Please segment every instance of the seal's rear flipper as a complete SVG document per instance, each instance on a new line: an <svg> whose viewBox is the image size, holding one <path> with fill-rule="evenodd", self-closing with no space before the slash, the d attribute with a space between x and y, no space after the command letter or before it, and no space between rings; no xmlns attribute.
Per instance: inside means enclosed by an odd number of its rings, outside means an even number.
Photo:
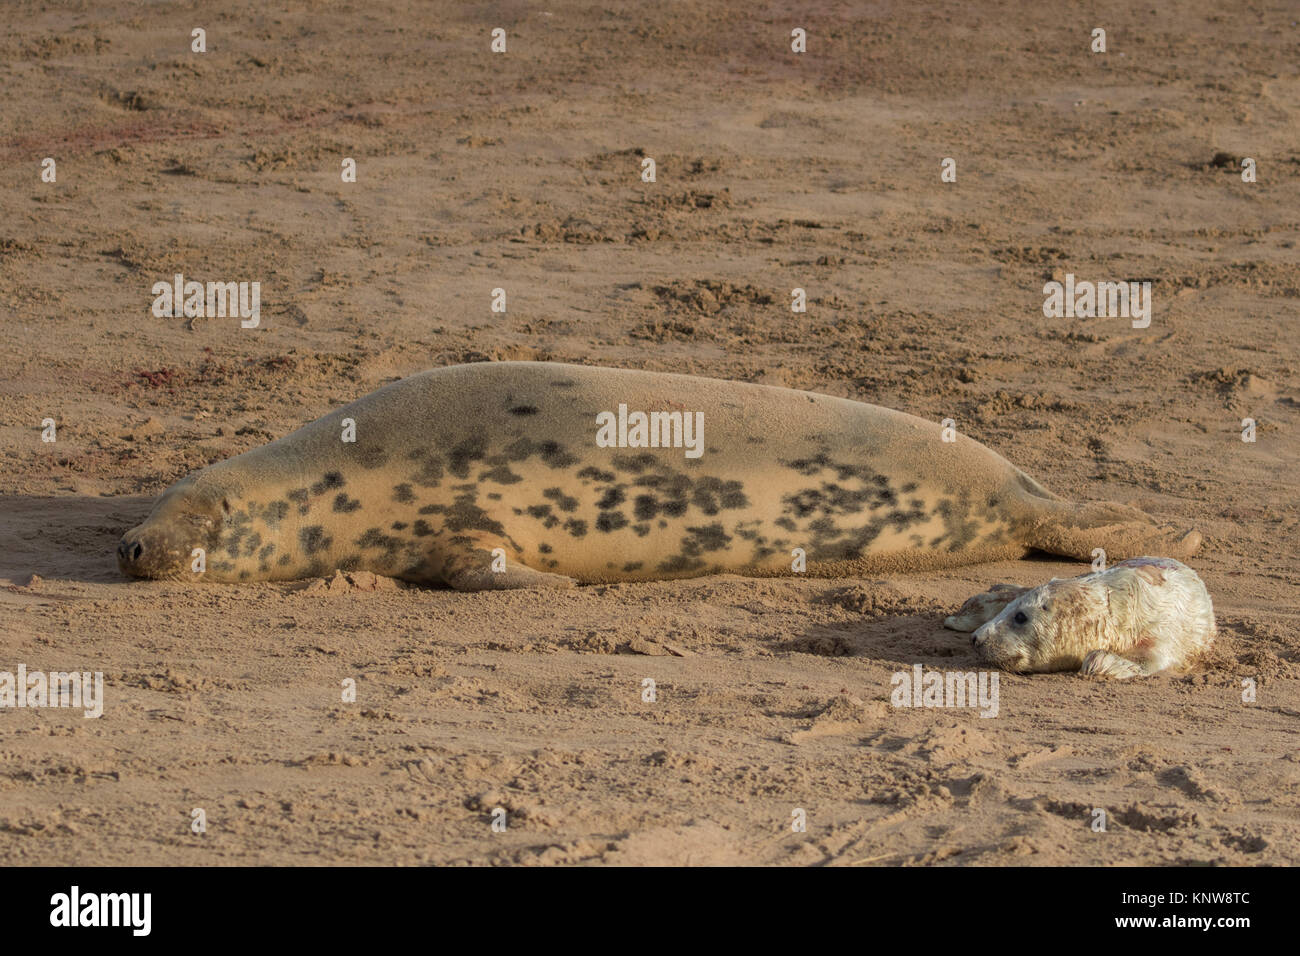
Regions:
<svg viewBox="0 0 1300 956"><path fill-rule="evenodd" d="M1202 536L1195 530L1159 523L1138 509L1112 502L1069 503L1034 500L1036 514L1029 520L1025 533L1025 543L1034 548L1050 553L1092 562L1095 549L1104 549L1107 563L1148 555L1182 558L1196 554L1202 543Z"/></svg>
<svg viewBox="0 0 1300 956"><path fill-rule="evenodd" d="M967 599L957 613L945 619L944 626L953 630L966 633L972 632L985 623L998 616L1004 608L1032 588L1002 583L997 583L990 590Z"/></svg>

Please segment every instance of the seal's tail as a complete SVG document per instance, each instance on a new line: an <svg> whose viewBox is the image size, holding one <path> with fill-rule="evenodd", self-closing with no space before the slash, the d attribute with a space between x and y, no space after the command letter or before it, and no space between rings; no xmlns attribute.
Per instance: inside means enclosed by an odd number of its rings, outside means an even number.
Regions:
<svg viewBox="0 0 1300 956"><path fill-rule="evenodd" d="M1202 536L1196 530L1159 522L1136 508L1113 502L1072 502L1030 495L1026 497L1031 510L1024 529L1024 540L1029 546L1049 553L1090 561L1094 559L1096 549L1104 549L1107 563L1147 555L1183 558L1196 554L1202 543Z"/></svg>

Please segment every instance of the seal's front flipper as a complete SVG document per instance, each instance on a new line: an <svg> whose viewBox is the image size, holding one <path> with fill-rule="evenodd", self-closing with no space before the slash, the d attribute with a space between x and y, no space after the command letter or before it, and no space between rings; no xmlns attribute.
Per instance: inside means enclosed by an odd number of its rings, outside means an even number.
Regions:
<svg viewBox="0 0 1300 956"><path fill-rule="evenodd" d="M1119 679L1126 679L1142 676L1153 672L1141 663L1106 651L1094 650L1085 656L1078 674Z"/></svg>
<svg viewBox="0 0 1300 956"><path fill-rule="evenodd" d="M1189 557L1199 550L1203 539L1197 530L1160 524L1139 509L1112 502L1071 503L1034 499L1033 508L1035 512L1025 525L1024 540L1029 546L1050 553L1087 561L1093 561L1097 549L1104 550L1107 563L1150 554L1179 558Z"/></svg>
<svg viewBox="0 0 1300 956"><path fill-rule="evenodd" d="M507 556L507 549L500 546L492 547L490 540L462 541L460 550L446 558L442 564L441 578L449 586L458 591L475 591L499 589L536 588L567 589L577 585L574 579L563 575L538 571L524 565L514 558Z"/></svg>
<svg viewBox="0 0 1300 956"><path fill-rule="evenodd" d="M1031 589L1004 583L997 583L990 590L976 595L966 600L956 614L945 618L944 626L953 630L966 633L972 632L998 615L1006 606Z"/></svg>
<svg viewBox="0 0 1300 956"><path fill-rule="evenodd" d="M565 589L575 587L577 583L575 579L562 575L538 571L516 564L498 573L485 568L465 568L459 571L444 575L444 582L457 591L475 591L497 589L540 588Z"/></svg>

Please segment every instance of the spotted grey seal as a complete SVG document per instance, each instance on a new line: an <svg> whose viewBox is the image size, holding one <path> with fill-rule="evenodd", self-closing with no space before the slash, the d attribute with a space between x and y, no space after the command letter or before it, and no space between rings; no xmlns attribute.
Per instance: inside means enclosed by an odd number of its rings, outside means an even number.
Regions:
<svg viewBox="0 0 1300 956"><path fill-rule="evenodd" d="M120 570L134 577L196 576L216 581L286 580L354 569L468 590L675 578L721 572L831 576L936 568L1019 557L1034 549L1086 560L1098 546L1117 558L1150 552L1191 553L1200 543L1196 532L1178 533L1126 504L1063 501L986 446L959 434L950 442L936 423L882 407L796 390L663 373L532 362L502 362L438 368L392 383L278 440L185 477L162 494L147 519L122 537L117 554Z"/></svg>

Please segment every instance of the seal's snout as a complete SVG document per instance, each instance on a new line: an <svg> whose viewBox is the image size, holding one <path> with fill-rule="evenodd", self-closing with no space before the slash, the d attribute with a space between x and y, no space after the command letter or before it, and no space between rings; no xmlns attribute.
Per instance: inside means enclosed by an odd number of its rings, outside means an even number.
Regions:
<svg viewBox="0 0 1300 956"><path fill-rule="evenodd" d="M126 532L120 540L116 550L116 558L119 570L126 576L134 578L160 578L173 576L180 571L183 553L174 537L145 526Z"/></svg>
<svg viewBox="0 0 1300 956"><path fill-rule="evenodd" d="M128 576L139 577L145 576L144 564L145 554L145 546L139 535L127 534L121 539L117 548L117 558L119 569Z"/></svg>

